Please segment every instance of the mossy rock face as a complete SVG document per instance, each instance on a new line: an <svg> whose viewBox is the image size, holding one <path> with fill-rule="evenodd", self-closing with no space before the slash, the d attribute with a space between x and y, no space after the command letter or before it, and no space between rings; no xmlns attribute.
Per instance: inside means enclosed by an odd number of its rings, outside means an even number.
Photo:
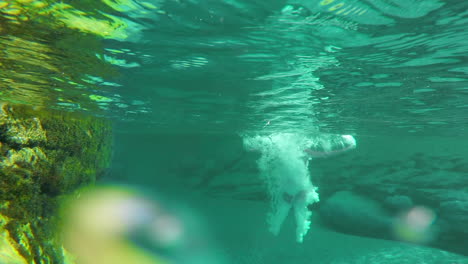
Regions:
<svg viewBox="0 0 468 264"><path fill-rule="evenodd" d="M28 263L63 263L63 257L56 227L58 226L57 211L58 200L62 195L70 193L81 186L93 184L100 173L107 168L110 162L112 138L111 127L108 121L93 117L33 108L28 106L12 105L1 105L0 112L0 214L7 220L0 224L0 229L6 229L11 237L10 241Z"/></svg>

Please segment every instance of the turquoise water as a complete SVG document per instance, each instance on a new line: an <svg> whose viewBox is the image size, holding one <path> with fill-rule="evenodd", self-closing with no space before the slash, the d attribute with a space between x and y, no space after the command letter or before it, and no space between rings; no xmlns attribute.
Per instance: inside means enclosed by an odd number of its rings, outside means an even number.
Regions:
<svg viewBox="0 0 468 264"><path fill-rule="evenodd" d="M2 11L0 46L4 47L0 68L2 101L89 114L112 120L115 135L112 167L100 182L132 186L167 203L187 226L189 242L164 250L138 236L136 244L151 252L172 257L175 263L320 263L327 264L362 263L440 263L455 264L468 263L468 82L468 2L453 0L339 0L258 1L236 0L215 1L201 0L131 0L127 1L62 1L74 8L50 2L54 19L37 20L35 34L11 22L14 11ZM117 24L108 27L85 18L110 19L104 15L112 15ZM24 8L30 17L41 18L40 11ZM82 11L71 19L65 10Z"/></svg>
<svg viewBox="0 0 468 264"><path fill-rule="evenodd" d="M193 204L206 218L224 261L236 263L468 263L463 228L446 232L456 235L450 239L441 231L439 242L415 243L432 246L428 249L393 241L396 236L388 235L380 223L392 221L379 211L385 200L400 194L420 205L425 205L442 219L449 213L440 206L446 198L433 198L432 191L461 193L460 201L466 204L466 178L466 169L446 171L440 163L459 157L466 162L466 151L460 144L464 144L467 130L467 61L466 4L458 1L263 1L187 1L162 5L168 16L158 17L137 43L151 57L140 61L141 67L126 70L123 79L131 97L144 102L150 112L116 124L123 142L133 142L122 148L122 158L131 151L135 157L129 160L118 159L128 171L121 176L146 185L178 186L167 194L196 192ZM276 133L323 134L352 134L357 140L357 148L349 153L325 159L312 159L308 165L312 182L318 189L321 200L308 206L313 212L311 227L302 244L295 242L296 225L292 210L275 237L267 230L273 227L271 214L280 214L281 203L270 201L282 198L269 171L256 164L262 157L245 151L244 138L254 135L276 135ZM364 200L345 198L332 202L334 195L342 190L365 196ZM455 177L454 182L438 189L446 177ZM135 133L146 147L135 148ZM460 254L456 256L446 255L440 248ZM129 175L150 175L137 180ZM457 216L459 223L463 225L467 218ZM418 163L418 154L427 162ZM391 220L398 213L393 209ZM379 201L375 206L369 198ZM457 213L467 214L465 208ZM160 175L171 175L169 180Z"/></svg>
<svg viewBox="0 0 468 264"><path fill-rule="evenodd" d="M5 83L13 83L24 89L3 95L11 101L45 104L39 97L48 97L47 107L86 112L109 117L121 124L118 130L160 132L241 133L251 131L319 130L323 132L372 136L377 134L460 135L465 134L466 86L466 5L458 1L325 1L265 1L261 3L249 1L113 1L52 4L39 10L31 9L31 19L49 12L57 16L41 20L34 32L17 37L26 27L5 29L1 40L6 52L2 77ZM108 21L99 13L113 16ZM25 66L30 70L25 73L20 72ZM104 21L106 26L97 23Z"/></svg>
<svg viewBox="0 0 468 264"><path fill-rule="evenodd" d="M248 1L188 2L163 6L168 15L158 17L133 48L148 54L150 59L141 61L141 67L126 71L123 78L129 94L147 103L149 113L137 119L138 130L145 128L157 131L218 132L309 130L319 129L324 132L366 135L386 134L461 135L465 133L466 119L463 114L466 108L466 61L463 54L467 51L464 13L467 6L458 2L428 1L422 3L411 1L304 1L291 4L281 1L273 1L257 4ZM114 47L122 47L122 43L116 43Z"/></svg>

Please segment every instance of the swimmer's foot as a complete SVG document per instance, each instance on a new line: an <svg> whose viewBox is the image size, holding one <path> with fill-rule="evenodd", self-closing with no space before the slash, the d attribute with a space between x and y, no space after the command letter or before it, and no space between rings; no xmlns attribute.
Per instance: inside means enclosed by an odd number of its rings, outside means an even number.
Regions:
<svg viewBox="0 0 468 264"><path fill-rule="evenodd" d="M302 243L304 237L307 233L310 227L311 222L310 219L312 212L308 210L308 206L314 203L319 201L319 197L316 191L317 187L313 187L308 190L304 190L298 193L294 198L293 205L296 224L296 239L298 243Z"/></svg>

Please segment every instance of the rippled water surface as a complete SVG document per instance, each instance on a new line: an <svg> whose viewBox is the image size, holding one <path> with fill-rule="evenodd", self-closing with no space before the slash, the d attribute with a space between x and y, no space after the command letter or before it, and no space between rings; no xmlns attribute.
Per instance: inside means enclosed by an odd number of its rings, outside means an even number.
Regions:
<svg viewBox="0 0 468 264"><path fill-rule="evenodd" d="M468 106L467 17L468 4L463 1L430 0L426 1L275 1L93 1L16 1L1 1L0 40L3 54L1 63L2 99L74 111L82 111L110 117L121 122L122 129L144 131L226 132L303 130L370 135L385 133L442 134L466 134Z"/></svg>

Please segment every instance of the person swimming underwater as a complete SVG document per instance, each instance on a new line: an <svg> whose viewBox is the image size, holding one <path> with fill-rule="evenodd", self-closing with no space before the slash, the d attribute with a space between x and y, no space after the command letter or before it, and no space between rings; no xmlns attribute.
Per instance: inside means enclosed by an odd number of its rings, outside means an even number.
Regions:
<svg viewBox="0 0 468 264"><path fill-rule="evenodd" d="M296 238L297 242L301 243L310 226L310 218L312 213L308 208L309 205L319 201L319 196L317 192L317 188L312 184L308 165L310 160L314 158L323 158L340 154L356 147L356 142L353 136L347 135L320 135L313 137L307 137L302 135L289 133L279 133L266 136L258 136L250 138L244 138L244 145L249 148L260 152L261 156L257 162L263 178L267 184L272 203L272 208L269 214L268 219L269 231L275 235L279 234L282 224L291 210L293 208L296 225Z"/></svg>

